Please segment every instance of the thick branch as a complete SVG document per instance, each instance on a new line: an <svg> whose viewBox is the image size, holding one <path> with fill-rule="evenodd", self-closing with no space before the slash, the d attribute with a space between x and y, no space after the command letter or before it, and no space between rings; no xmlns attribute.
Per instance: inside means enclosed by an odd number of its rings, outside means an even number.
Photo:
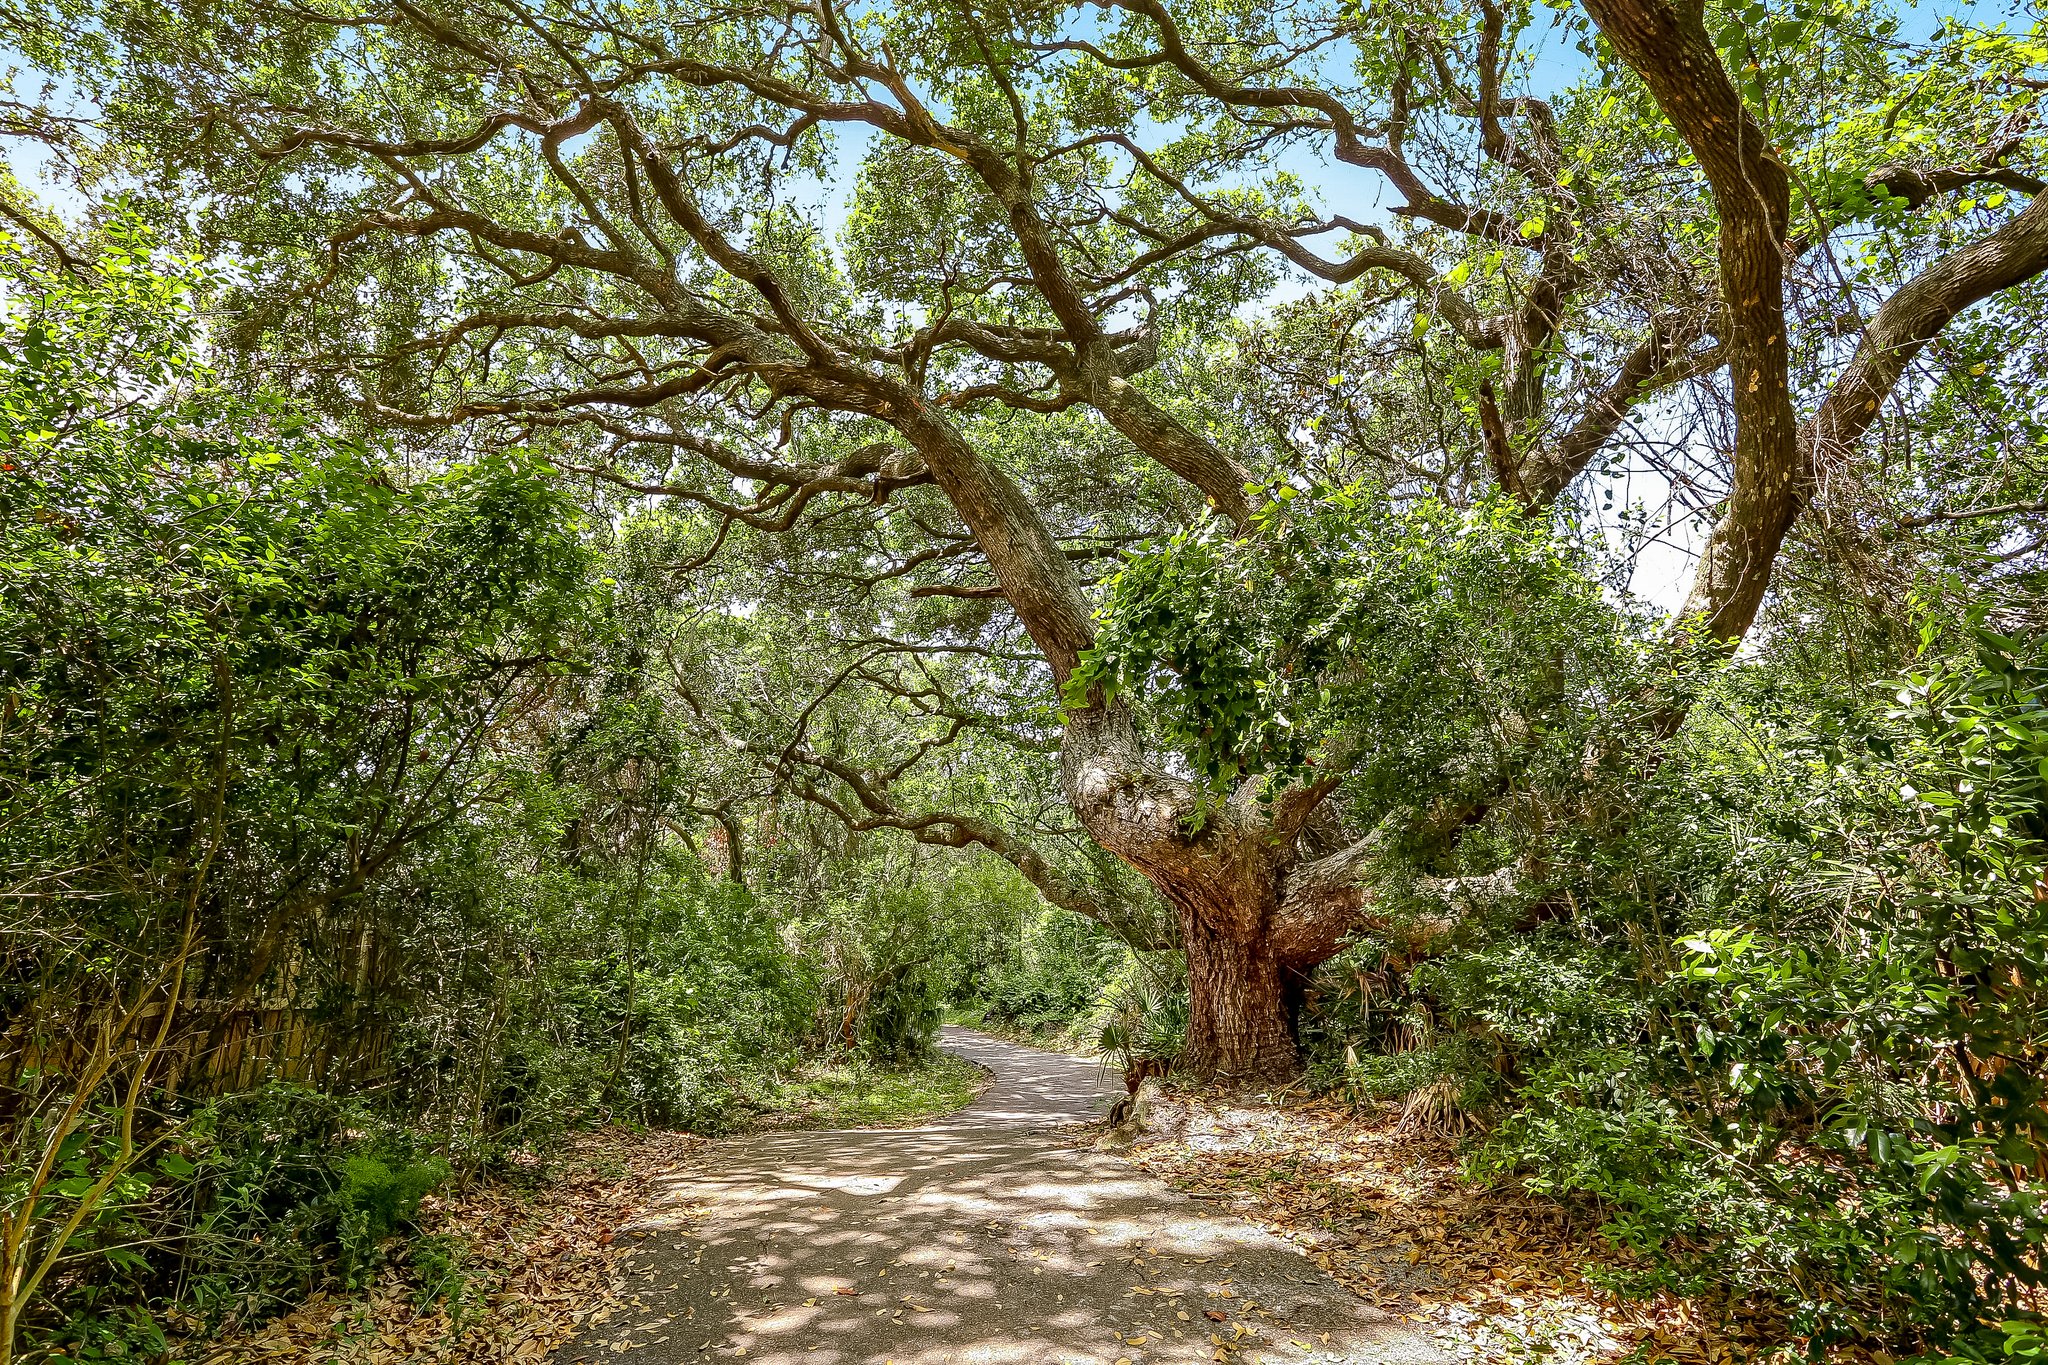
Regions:
<svg viewBox="0 0 2048 1365"><path fill-rule="evenodd" d="M1639 73L1707 176L1719 214L1719 269L1736 430L1731 489L1725 512L1709 540L1680 620L1697 620L1710 640L1740 639L1756 618L1776 557L1798 509L1799 441L1790 388L1783 285L1789 202L1789 179L1759 124L1728 77L1697 8L1656 0L1587 0L1587 10L1624 59Z"/></svg>
<svg viewBox="0 0 2048 1365"><path fill-rule="evenodd" d="M1857 352L1802 435L1808 455L1809 483L1824 480L1851 457L1908 364L1958 313L1993 294L2029 280L2048 267L2048 195L2037 195L2027 208L1988 236L1949 253L1896 291L1871 318Z"/></svg>
<svg viewBox="0 0 2048 1365"><path fill-rule="evenodd" d="M1511 480L1503 480L1504 488L1532 509L1550 504L1602 452L1641 402L1672 386L1711 372L1723 362L1724 352L1717 346L1695 351L1688 349L1705 334L1699 321L1658 318L1647 335L1626 355L1611 381L1597 393L1575 423L1552 445L1523 454Z"/></svg>
<svg viewBox="0 0 2048 1365"><path fill-rule="evenodd" d="M924 843L960 848L980 845L1011 863L1052 905L1122 928L1125 919L1052 865L1038 850L985 820L953 812L905 812L896 807L861 771L842 761L804 748L786 751L792 760L830 775L851 792L856 806L849 806L812 782L800 780L794 786L802 797L830 813L852 831L899 830ZM1148 944L1144 947L1168 947L1172 944Z"/></svg>
<svg viewBox="0 0 2048 1365"><path fill-rule="evenodd" d="M1283 962L1310 964L1328 959L1359 926L1371 897L1367 882L1374 868L1390 847L1401 826L1395 815L1388 816L1361 838L1332 853L1298 865L1287 874L1272 936L1273 949Z"/></svg>

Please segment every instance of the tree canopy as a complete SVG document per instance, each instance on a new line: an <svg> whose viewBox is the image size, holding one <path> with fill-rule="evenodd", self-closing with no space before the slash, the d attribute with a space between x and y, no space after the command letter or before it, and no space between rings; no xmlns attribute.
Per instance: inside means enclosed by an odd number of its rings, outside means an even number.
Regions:
<svg viewBox="0 0 2048 1365"><path fill-rule="evenodd" d="M425 0L70 0L4 14L18 70L0 131L33 151L7 179L0 511L9 894L83 943L120 941L237 1010L323 988L366 1040L365 998L401 983L447 1012L407 1065L449 1115L510 1115L504 1074L573 1052L576 1104L714 1121L724 1091L681 1081L683 1053L765 1056L801 1036L915 1055L941 998L1028 999L1073 1011L1078 976L1166 977L1182 1070L1234 1082L1287 1083L1352 1049L1350 1087L1458 1083L1500 1114L1499 1168L1614 1203L1643 1247L1754 1245L1769 1223L1836 1289L1801 1300L1810 1336L1878 1331L1902 1285L1927 1309L1909 1330L1956 1334L2037 1286L2038 675L2048 509L2044 33L2015 15L1940 18L1877 0L983 4ZM111 989L90 952L59 967L25 949L8 987L21 1002ZM483 964L516 950L544 984L515 1005ZM744 1026L693 991L781 1001ZM1754 1173L1799 1144L1827 1155L1784 1180ZM1646 1161L1717 1193L1682 1209ZM437 935L475 949L428 989ZM1343 976L1394 984L1345 1017ZM1883 1244L1877 1282L1847 1263Z"/></svg>
<svg viewBox="0 0 2048 1365"><path fill-rule="evenodd" d="M519 443L617 490L698 508L708 560L737 532L794 537L785 554L870 589L878 635L946 648L996 650L1020 627L1053 689L1065 688L1098 639L1079 565L1202 513L1247 530L1261 491L1321 479L1469 499L1493 487L1541 520L1634 439L1681 446L1672 485L1708 484L1715 515L1673 632L1711 647L1749 633L1801 511L1841 484L1841 534L1856 536L1866 439L1913 359L1958 313L2048 265L2048 234L2024 169L2033 39L1959 28L1907 45L1894 15L1865 5L1774 18L1644 3L1543 13L1488 4L1436 14L1315 7L1177 15L1162 4L1002 11L473 6L460 11L108 10L79 70L159 181L203 194L200 231L244 271L236 337L318 404L446 445ZM1133 700L1069 694L1061 722L1061 787L1089 837L1143 874L1175 909L1200 988L1192 1049L1205 1069L1282 1072L1293 1065L1281 978L1330 955L1373 902L1364 867L1393 833L1313 820L1343 778L1246 791L1197 822L1206 798L1151 749ZM997 850L1071 905L1032 848L1000 831L904 809L874 783L827 771L862 815ZM1286 402L1304 356L1262 363L1277 337L1313 328L1328 365L1314 400ZM1304 163L1367 172L1374 209L1304 180ZM1582 58L1555 91L1523 93L1543 47ZM1683 719L1677 700L1648 708L1648 744ZM1426 785L1398 821L1445 819ZM1008 604L1001 617L936 609L985 597ZM1274 307L1288 280L1311 292Z"/></svg>

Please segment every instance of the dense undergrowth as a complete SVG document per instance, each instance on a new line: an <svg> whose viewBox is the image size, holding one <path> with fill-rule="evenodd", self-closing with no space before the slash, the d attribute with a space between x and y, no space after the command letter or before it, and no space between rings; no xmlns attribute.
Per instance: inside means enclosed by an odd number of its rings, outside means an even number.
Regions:
<svg viewBox="0 0 2048 1365"><path fill-rule="evenodd" d="M822 679L794 631L810 601L740 574L693 599L676 582L704 524L634 502L579 498L543 451L432 449L307 418L288 395L210 368L203 306L221 282L120 220L91 272L48 269L0 238L0 266L17 298L0 346L0 792L0 1020L0 1352L38 1361L178 1357L210 1334L249 1330L318 1292L350 1293L399 1256L428 1290L463 1250L416 1231L424 1198L533 1169L574 1134L611 1123L722 1135L765 1124L895 1122L964 1103L976 1078L932 1053L943 1008L1002 1030L1134 1059L1177 1055L1189 1028L1185 974L1156 897L1050 811L1045 764L1057 716L1042 707L978 750L967 687L1015 683L1000 655L971 679L924 660L867 678L886 704L834 692L886 646ZM1105 607L1109 646L1204 655L1214 674L1156 703L1204 779L1309 772L1333 735L1392 734L1342 795L1373 823L1425 777L1459 810L1457 842L1389 849L1374 889L1382 926L1290 983L1306 1087L1464 1136L1468 1175L1561 1200L1619 1248L1613 1287L1720 1302L1816 1357L1837 1345L1983 1360L2037 1351L2044 1241L2043 977L2048 951L2048 654L2037 580L1919 574L1911 593L1867 611L1788 590L1782 628L1749 653L1685 672L1689 715L1652 763L1606 763L1602 725L1674 669L1558 528L1498 503L1394 509L1351 486L1276 499L1261 523L1284 550L1260 570L1214 526L1127 557ZM958 833L983 816L1033 826L1116 927L1048 907L1018 870ZM1416 679L1446 638L1484 642L1457 696ZM962 746L938 773L911 770L946 729ZM874 794L969 813L920 824ZM1513 749L1512 782L1480 761Z"/></svg>
<svg viewBox="0 0 2048 1365"><path fill-rule="evenodd" d="M2030 1349L2048 1220L2041 1177L2040 975L2048 928L2048 650L2036 636L1992 631L1981 609L1947 625L1931 605L1899 655L1900 674L1847 689L1786 653L1743 662L1720 676L1632 821L1573 847L1526 846L1520 881L1482 880L1449 938L1365 937L1302 982L1300 1017L1311 1091L1347 1096L1364 1111L1396 1101L1410 1125L1464 1137L1471 1179L1512 1182L1580 1210L1622 1256L1599 1273L1620 1293L1696 1298L1815 1353L1843 1343L1990 1360ZM1174 1055L1186 1009L1159 965L1065 926L1042 927L980 995L979 1018L1026 1035L1133 1057ZM1425 913L1442 904L1442 880L1411 891Z"/></svg>
<svg viewBox="0 0 2048 1365"><path fill-rule="evenodd" d="M752 849L707 846L717 798L622 655L643 647L617 579L629 564L586 543L589 529L536 465L510 459L455 463L429 474L295 420L275 398L234 396L197 356L206 272L120 228L89 282L45 271L0 240L0 268L36 305L9 317L1 352L0 687L4 689L0 1091L0 1359L168 1358L208 1335L247 1330L315 1293L360 1289L395 1255L424 1278L461 1249L412 1238L423 1197L528 1171L581 1129L619 1123L718 1135L758 1125L893 1123L959 1107L979 1084L975 1069L933 1052L940 1005L1028 903L1015 876L970 859L935 861L789 819ZM109 386L133 380L150 400L124 404Z"/></svg>

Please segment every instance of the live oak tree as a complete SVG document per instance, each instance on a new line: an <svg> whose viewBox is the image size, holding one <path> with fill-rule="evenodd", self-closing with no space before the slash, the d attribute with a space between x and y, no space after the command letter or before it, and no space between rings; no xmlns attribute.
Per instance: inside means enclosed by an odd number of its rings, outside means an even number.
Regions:
<svg viewBox="0 0 2048 1365"><path fill-rule="evenodd" d="M1423 791L1367 828L1346 828L1331 799L1349 775L1340 751L1292 780L1259 773L1222 791L1148 731L1147 698L1088 688L1092 569L1133 540L1209 518L1246 532L1271 489L1320 469L1373 476L1392 498L1498 489L1539 520L1661 422L1707 459L1717 515L1672 641L1677 660L1712 657L1755 625L1788 533L1822 492L1853 483L1861 445L1924 347L1960 312L2048 266L2048 218L2034 174L2039 51L2028 39L1962 32L1916 46L1873 7L1593 0L1543 26L1525 6L1200 5L1114 0L1083 6L547 3L312 3L109 7L23 35L30 54L78 69L118 140L153 148L161 201L196 203L200 231L238 256L248 284L239 337L279 362L304 396L449 443L522 445L619 492L694 504L706 531L678 567L775 535L876 595L875 650L1009 656L1021 626L1040 697L1066 697L1056 719L1059 787L1088 835L1147 879L1176 913L1194 1000L1186 1061L1196 1071L1269 1078L1293 1069L1289 983L1375 919L1374 863L1393 843L1482 819L1488 802ZM1014 830L906 798L897 769L833 761L795 736L768 757L779 781L861 826L992 848L1070 909L1105 908ZM1275 408L1227 377L1286 335L1245 326L1285 287L1322 326L1331 400ZM1650 705L1649 744L1684 715L1676 693ZM1368 422L1343 421L1350 384L1382 400ZM1534 49L1574 74L1536 92Z"/></svg>
<svg viewBox="0 0 2048 1365"><path fill-rule="evenodd" d="M967 613L990 614L989 599L925 596L915 614L878 610L866 537L844 551L827 527L814 528L794 555L788 534L727 533L719 558L682 576L674 571L718 531L671 501L628 515L613 555L618 611L629 626L627 670L679 720L688 740L693 812L710 825L708 859L733 879L764 890L794 882L798 901L808 896L820 846L855 848L872 832L915 834L927 844L991 850L1029 868L1044 896L1102 921L1140 947L1171 947L1176 937L1137 877L1087 841L1057 792L1058 713L1029 644L938 639L941 619L959 636Z"/></svg>

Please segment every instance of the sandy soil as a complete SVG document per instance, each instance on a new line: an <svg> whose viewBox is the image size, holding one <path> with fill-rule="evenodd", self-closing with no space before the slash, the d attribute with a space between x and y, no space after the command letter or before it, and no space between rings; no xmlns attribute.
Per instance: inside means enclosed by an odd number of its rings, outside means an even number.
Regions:
<svg viewBox="0 0 2048 1365"><path fill-rule="evenodd" d="M666 1181L660 1203L629 1230L639 1243L626 1265L625 1304L556 1353L560 1365L630 1358L636 1365L738 1358L761 1365L1172 1364L1215 1360L1402 1365L1446 1360L1428 1329L1382 1314L1341 1286L1295 1248L1237 1216L1177 1193L1119 1157L1073 1146L1071 1125L1097 1119L1121 1088L1084 1060L1027 1049L950 1027L943 1045L991 1070L993 1082L973 1106L924 1128L762 1134L713 1145Z"/></svg>

